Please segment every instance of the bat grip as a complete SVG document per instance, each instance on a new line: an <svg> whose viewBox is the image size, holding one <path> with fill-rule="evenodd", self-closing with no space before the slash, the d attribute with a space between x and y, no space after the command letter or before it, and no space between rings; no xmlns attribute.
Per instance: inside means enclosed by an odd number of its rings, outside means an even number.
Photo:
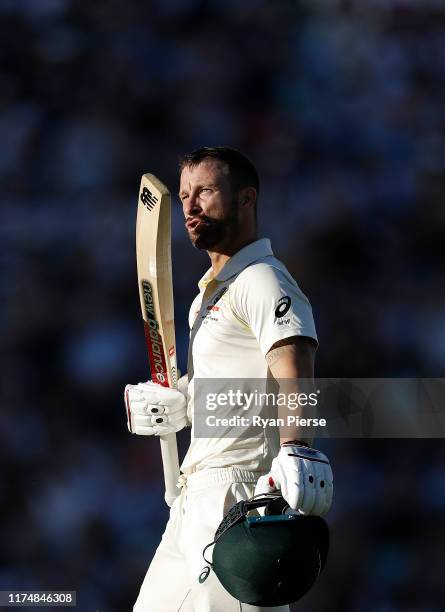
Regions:
<svg viewBox="0 0 445 612"><path fill-rule="evenodd" d="M171 507L174 501L179 494L179 490L177 484L180 472L179 465L178 451L175 432L161 437L160 438L160 442L165 482L165 500L168 506Z"/></svg>

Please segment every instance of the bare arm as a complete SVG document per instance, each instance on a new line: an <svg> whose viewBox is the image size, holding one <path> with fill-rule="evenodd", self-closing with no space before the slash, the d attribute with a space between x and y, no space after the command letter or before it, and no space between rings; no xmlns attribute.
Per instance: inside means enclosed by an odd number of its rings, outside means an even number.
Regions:
<svg viewBox="0 0 445 612"><path fill-rule="evenodd" d="M304 391L305 393L313 391L313 385L315 354L317 346L315 341L309 337L299 336L293 336L277 342L276 342L269 351L266 356L266 360L273 377L279 380L286 379L286 388L282 390L286 393L295 392L299 393ZM287 426L284 428L280 428L280 439L281 443L293 440L299 440L308 444L312 444L312 439L302 432L301 428L295 426L291 428ZM304 379L304 389L298 379Z"/></svg>

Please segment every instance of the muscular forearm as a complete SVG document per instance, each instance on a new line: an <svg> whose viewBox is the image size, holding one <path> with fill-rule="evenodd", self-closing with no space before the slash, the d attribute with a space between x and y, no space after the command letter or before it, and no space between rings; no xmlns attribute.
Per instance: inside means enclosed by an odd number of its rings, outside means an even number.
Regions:
<svg viewBox="0 0 445 612"><path fill-rule="evenodd" d="M278 406L278 416L282 419L285 424L280 427L280 444L291 441L298 441L311 446L313 441L313 437L310 432L312 431L312 427L302 427L296 424L289 424L287 418L289 415L298 416L302 419L316 418L316 408L312 406L308 405L303 406L299 405L296 409L292 409L295 404L295 398L303 394L306 396L314 392L314 386L313 379L298 379L284 380L280 382L280 393L292 399L292 404L289 400L287 405L282 407Z"/></svg>
<svg viewBox="0 0 445 612"><path fill-rule="evenodd" d="M315 391L313 379L314 373L315 343L311 339L302 337L293 337L276 343L265 357L273 377L280 383L280 393L287 395L303 393L307 395ZM279 417L283 418L286 425L280 428L280 436L281 444L288 441L299 440L308 444L312 443L312 436L308 435L308 427L302 428L297 425L287 425L287 415L292 414L286 405L282 408L279 407ZM305 418L315 416L314 407L308 406L300 406L293 413Z"/></svg>

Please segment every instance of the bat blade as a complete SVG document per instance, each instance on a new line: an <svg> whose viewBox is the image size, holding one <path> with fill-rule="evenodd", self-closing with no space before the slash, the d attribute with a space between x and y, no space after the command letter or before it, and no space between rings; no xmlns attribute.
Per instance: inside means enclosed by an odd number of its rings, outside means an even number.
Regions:
<svg viewBox="0 0 445 612"><path fill-rule="evenodd" d="M143 174L139 192L136 228L136 247L139 294L152 380L162 386L177 387L177 372L171 256L171 198L168 188L152 174ZM179 493L176 485L179 475L179 464L176 437L175 433L160 438L166 492L165 497L167 503L170 507Z"/></svg>

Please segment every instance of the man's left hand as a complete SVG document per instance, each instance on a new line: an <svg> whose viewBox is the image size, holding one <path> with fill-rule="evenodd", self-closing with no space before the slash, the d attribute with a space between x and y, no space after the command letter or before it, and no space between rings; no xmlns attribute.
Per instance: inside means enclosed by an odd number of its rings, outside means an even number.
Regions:
<svg viewBox="0 0 445 612"><path fill-rule="evenodd" d="M321 516L327 513L332 503L333 491L333 479L332 470L328 458L319 450L284 442L277 457L273 460L270 473L260 477L256 486L255 495L262 493L269 493L280 489L282 495L292 509L306 515L317 515Z"/></svg>

